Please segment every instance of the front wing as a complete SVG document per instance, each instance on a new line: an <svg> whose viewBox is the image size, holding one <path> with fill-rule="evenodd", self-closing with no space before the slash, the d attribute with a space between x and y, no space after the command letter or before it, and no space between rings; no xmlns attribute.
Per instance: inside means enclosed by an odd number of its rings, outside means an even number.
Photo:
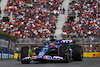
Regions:
<svg viewBox="0 0 100 67"><path fill-rule="evenodd" d="M30 60L38 61L41 60L46 60L59 61L64 60L64 58L59 56L55 56L45 55L44 57L40 59L39 57L38 59L38 56L26 57L21 60L23 61L27 60L25 61Z"/></svg>

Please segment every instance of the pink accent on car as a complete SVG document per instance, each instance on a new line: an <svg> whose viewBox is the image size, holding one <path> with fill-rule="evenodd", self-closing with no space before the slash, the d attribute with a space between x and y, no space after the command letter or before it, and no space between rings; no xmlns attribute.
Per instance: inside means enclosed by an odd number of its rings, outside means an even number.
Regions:
<svg viewBox="0 0 100 67"><path fill-rule="evenodd" d="M31 58L32 57L26 57L21 60L22 62L23 60Z"/></svg>
<svg viewBox="0 0 100 67"><path fill-rule="evenodd" d="M47 56L44 56L43 59L47 59Z"/></svg>
<svg viewBox="0 0 100 67"><path fill-rule="evenodd" d="M62 43L58 48L58 56L60 54L59 51L60 46L62 46Z"/></svg>
<svg viewBox="0 0 100 67"><path fill-rule="evenodd" d="M61 58L63 61L63 57L57 56L52 56L56 58Z"/></svg>
<svg viewBox="0 0 100 67"><path fill-rule="evenodd" d="M26 57L21 60L22 61L26 58L28 57Z"/></svg>
<svg viewBox="0 0 100 67"><path fill-rule="evenodd" d="M28 56L30 56L30 51L31 47L32 46L28 45L29 49Z"/></svg>
<svg viewBox="0 0 100 67"><path fill-rule="evenodd" d="M54 56L52 57L48 55L46 55L42 58L44 59L51 60L57 60L57 57L58 58L63 60L63 57L58 56ZM51 59L49 58L47 57L51 57ZM55 57L56 59L54 59Z"/></svg>
<svg viewBox="0 0 100 67"><path fill-rule="evenodd" d="M73 42L73 40L70 41Z"/></svg>

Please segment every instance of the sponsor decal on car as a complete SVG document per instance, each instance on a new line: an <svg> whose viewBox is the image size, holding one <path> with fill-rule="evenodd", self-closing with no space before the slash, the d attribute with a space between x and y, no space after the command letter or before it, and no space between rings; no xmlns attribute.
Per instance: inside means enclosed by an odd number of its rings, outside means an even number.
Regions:
<svg viewBox="0 0 100 67"><path fill-rule="evenodd" d="M25 60L31 60L31 57L26 57L22 59L22 61Z"/></svg>
<svg viewBox="0 0 100 67"><path fill-rule="evenodd" d="M59 41L59 43L70 43L74 41L72 40L61 40L63 41Z"/></svg>
<svg viewBox="0 0 100 67"><path fill-rule="evenodd" d="M44 56L45 58L43 59L52 60L63 60L63 58L58 56Z"/></svg>
<svg viewBox="0 0 100 67"><path fill-rule="evenodd" d="M48 50L49 48L44 47L39 53L38 56L38 58L43 58L43 57Z"/></svg>
<svg viewBox="0 0 100 67"><path fill-rule="evenodd" d="M41 52L38 54L38 58L42 58L45 53L46 52Z"/></svg>
<svg viewBox="0 0 100 67"><path fill-rule="evenodd" d="M14 58L14 53L4 52L6 51L0 51L0 58Z"/></svg>

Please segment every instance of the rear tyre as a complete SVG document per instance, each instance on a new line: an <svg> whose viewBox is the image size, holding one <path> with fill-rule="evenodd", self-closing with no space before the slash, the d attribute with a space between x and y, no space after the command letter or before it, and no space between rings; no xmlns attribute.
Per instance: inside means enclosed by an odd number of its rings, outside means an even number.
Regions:
<svg viewBox="0 0 100 67"><path fill-rule="evenodd" d="M72 46L73 53L72 54L72 59L75 61L82 61L83 59L83 54L82 47L77 45L73 45L75 46Z"/></svg>
<svg viewBox="0 0 100 67"><path fill-rule="evenodd" d="M60 56L64 58L64 62L65 62L69 63L70 61L70 57L69 50L69 46L68 45L64 45L62 46L61 46L59 50Z"/></svg>
<svg viewBox="0 0 100 67"><path fill-rule="evenodd" d="M29 49L29 47L27 45L26 47L22 47L21 52L21 60L26 57L28 57ZM29 64L30 62L30 60L24 61L24 60L20 62L23 64Z"/></svg>

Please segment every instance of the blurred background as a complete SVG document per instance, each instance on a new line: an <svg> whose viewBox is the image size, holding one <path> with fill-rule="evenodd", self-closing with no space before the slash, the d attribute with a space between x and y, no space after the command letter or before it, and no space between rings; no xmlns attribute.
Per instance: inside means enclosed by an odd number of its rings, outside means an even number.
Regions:
<svg viewBox="0 0 100 67"><path fill-rule="evenodd" d="M68 39L75 40L77 45L78 44L81 45L83 49L84 53L84 57L100 57L100 1L98 0L0 0L0 59L5 58L18 58L18 54L20 51L21 47L28 45L36 46L41 45L43 45L43 43L49 40L50 40L50 36L54 36L58 39Z"/></svg>

